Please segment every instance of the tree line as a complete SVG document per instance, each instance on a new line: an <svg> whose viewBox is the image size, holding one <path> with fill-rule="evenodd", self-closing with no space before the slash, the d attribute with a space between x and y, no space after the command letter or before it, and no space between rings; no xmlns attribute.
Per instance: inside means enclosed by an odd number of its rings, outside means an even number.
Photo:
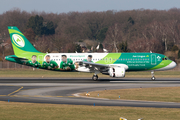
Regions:
<svg viewBox="0 0 180 120"><path fill-rule="evenodd" d="M174 8L167 10L150 10L142 9L123 11L117 11L111 10L100 12L79 12L59 13L61 14L53 13L40 12L34 11L30 12L22 11L19 8L7 11L0 15L0 36L1 40L10 38L9 37L7 26L17 26L37 49L42 52L51 52L55 51L60 52L73 52L77 50L78 46L73 43L81 41L85 42L88 48L96 47L99 43L104 46L102 47L107 49L111 52L148 52L150 51L159 53L163 53L169 51L176 48L178 50L180 46L180 9Z"/></svg>

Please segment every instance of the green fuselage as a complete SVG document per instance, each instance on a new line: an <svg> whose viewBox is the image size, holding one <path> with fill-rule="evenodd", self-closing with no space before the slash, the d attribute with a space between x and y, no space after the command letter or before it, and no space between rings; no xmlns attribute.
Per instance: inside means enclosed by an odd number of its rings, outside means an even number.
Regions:
<svg viewBox="0 0 180 120"><path fill-rule="evenodd" d="M48 54L49 55L51 56L51 60L53 60L59 64L60 64L61 60L61 55L65 54L69 58L73 60L73 62L85 60L89 54L93 56L92 59L93 62L99 64L105 64L112 65L112 64L116 65L120 65L122 64L127 66L128 67L127 71L137 71L152 70L159 69L165 67L171 63L172 61L170 60L165 56L161 54L153 53L51 53ZM46 54L39 55L39 52L37 55L37 61L42 64L44 60L44 58L47 54ZM22 56L16 56L18 57L22 57L24 58L31 59L31 56L37 54L34 52L33 52L32 55L30 54L27 56L25 55L24 57ZM12 58L6 57L6 60L12 61L13 62L17 62Z"/></svg>
<svg viewBox="0 0 180 120"><path fill-rule="evenodd" d="M71 59L74 63L78 61L82 61L86 59L88 55L92 55L92 60L93 62L98 64L113 65L121 66L123 65L127 67L126 71L137 71L152 70L156 70L161 69L165 67L171 63L172 61L170 60L164 55L156 53L51 53L47 54L41 53L43 54L37 53L37 61L41 64L42 64L45 59L46 54L51 56L51 60L55 61L59 66L62 60L61 57L61 55L67 55L67 58ZM31 60L31 56L36 54L35 52L32 52L32 54L27 54L23 56L21 54L20 56L12 55L14 56L22 58L22 57L27 59ZM14 62L16 62L22 64L13 58L7 56L6 59L7 60Z"/></svg>
<svg viewBox="0 0 180 120"><path fill-rule="evenodd" d="M128 71L137 71L152 70L159 69L164 67L170 64L172 61L168 59L165 60L166 57L167 59L167 57L161 54L153 53L120 53L122 54L118 57L120 58L113 58L112 60L114 65L115 64L124 64L128 66L127 72ZM113 55L114 54L119 54L117 53L109 53ZM98 62L96 63L101 63L99 62ZM111 59L110 57L109 60Z"/></svg>

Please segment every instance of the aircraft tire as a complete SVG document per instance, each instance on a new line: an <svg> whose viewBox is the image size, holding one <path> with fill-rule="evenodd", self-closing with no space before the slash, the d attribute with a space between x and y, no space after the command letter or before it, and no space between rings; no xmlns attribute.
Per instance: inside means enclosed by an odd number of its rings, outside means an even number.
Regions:
<svg viewBox="0 0 180 120"><path fill-rule="evenodd" d="M92 79L95 81L99 80L98 79L98 76L97 75L93 75Z"/></svg>
<svg viewBox="0 0 180 120"><path fill-rule="evenodd" d="M156 78L154 76L150 79L154 81Z"/></svg>

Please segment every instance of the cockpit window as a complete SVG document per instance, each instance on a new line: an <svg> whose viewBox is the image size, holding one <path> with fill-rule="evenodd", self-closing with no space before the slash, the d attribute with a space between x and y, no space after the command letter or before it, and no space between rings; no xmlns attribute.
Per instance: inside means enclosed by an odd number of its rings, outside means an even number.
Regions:
<svg viewBox="0 0 180 120"><path fill-rule="evenodd" d="M163 58L161 59L163 60L170 60L166 57L165 57Z"/></svg>

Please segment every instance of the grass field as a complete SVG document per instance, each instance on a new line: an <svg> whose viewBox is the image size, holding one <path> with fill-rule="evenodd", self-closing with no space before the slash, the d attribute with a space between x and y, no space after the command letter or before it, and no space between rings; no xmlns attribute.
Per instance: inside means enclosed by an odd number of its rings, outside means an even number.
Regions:
<svg viewBox="0 0 180 120"><path fill-rule="evenodd" d="M45 104L28 103L4 102L0 102L0 120L58 120L71 120L69 119L76 120L119 120L119 117L124 117L130 120L136 120L139 118L144 118L144 120L150 120L154 119L163 120L176 120L180 119L180 109L160 108L154 108L120 107L97 106L69 105ZM165 100L179 102L180 98L180 93L177 92L180 90L179 86L174 88L152 88L132 89L116 90L118 91L111 90L90 92L91 97L97 97L98 92L100 97L114 99L119 99L119 95L121 95L121 99L134 99L136 98L139 99L141 95L142 100L154 99L156 101L162 101L160 100L167 101ZM46 78L51 77L92 77L92 73L84 73L72 72L74 73L66 72L57 72L41 70L37 70L33 71L28 69L18 69L14 70L0 69L0 77L42 77ZM180 77L180 71L165 71L163 72L156 72L156 77ZM151 77L150 72L127 72L126 77ZM99 77L108 77L110 76L101 75L100 73ZM173 96L172 98L168 96ZM160 97L162 99L157 99Z"/></svg>
<svg viewBox="0 0 180 120"><path fill-rule="evenodd" d="M120 107L92 106L72 105L64 105L46 104L26 103L4 102L0 102L0 119L3 120L119 120L119 117L124 117L128 119L129 120L136 120L140 118L144 118L144 120L176 120L180 119L180 109L158 108L146 108L126 107Z"/></svg>
<svg viewBox="0 0 180 120"><path fill-rule="evenodd" d="M138 100L153 101L157 101L174 102L180 102L180 87L163 87L161 88L142 88L126 89L110 90L106 90L100 91L88 92L90 93L90 97L98 97L98 93L99 94L99 98L118 99L120 95L120 99L133 100ZM80 94L83 96L84 96L87 94L85 93Z"/></svg>
<svg viewBox="0 0 180 120"><path fill-rule="evenodd" d="M87 77L91 78L93 74L94 73L88 73L72 72L66 72L50 71L37 69L34 71L31 69L0 69L0 77L31 77L45 77L43 78L53 77L57 78L62 77ZM155 78L162 77L171 77L180 78L180 71L159 71L155 72ZM126 77L138 77L147 78L151 78L151 74L150 71L147 71L143 72L126 72ZM110 77L107 75L98 74L100 78L105 77Z"/></svg>

